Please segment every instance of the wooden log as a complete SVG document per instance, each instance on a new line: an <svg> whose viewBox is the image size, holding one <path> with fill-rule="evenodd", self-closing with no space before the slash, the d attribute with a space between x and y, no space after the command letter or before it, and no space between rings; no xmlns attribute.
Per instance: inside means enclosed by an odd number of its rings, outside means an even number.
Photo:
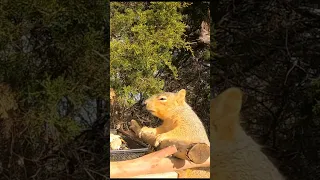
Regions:
<svg viewBox="0 0 320 180"><path fill-rule="evenodd" d="M197 164L201 164L205 162L210 156L210 146L204 143L196 143L189 141L183 141L175 139L170 139L172 140L166 140L161 142L158 148L158 149L162 149L169 146L173 145L177 148L177 152L172 155L178 158L188 160L192 162ZM138 136L140 132L141 134L141 139L145 142L149 144L153 145L157 137L153 134L147 133L141 133L141 128L139 124L134 120L133 121L132 119L130 128L134 131L135 135Z"/></svg>
<svg viewBox="0 0 320 180"><path fill-rule="evenodd" d="M207 144L203 143L193 143L185 141L173 140L166 140L168 141L163 141L160 145L159 149L162 149L171 145L175 145L175 147L177 147L178 152L177 152L172 155L178 158L190 161L196 164L201 164L205 162L210 156L210 148Z"/></svg>
<svg viewBox="0 0 320 180"><path fill-rule="evenodd" d="M141 175L154 174L169 172L180 170L193 168L198 167L210 167L210 157L204 163L200 164L196 164L186 160L180 159L173 157L167 158L171 155L177 152L177 148L174 146L170 146L163 149L149 154L136 159L131 160L114 162L110 162L110 178L124 178L133 177Z"/></svg>

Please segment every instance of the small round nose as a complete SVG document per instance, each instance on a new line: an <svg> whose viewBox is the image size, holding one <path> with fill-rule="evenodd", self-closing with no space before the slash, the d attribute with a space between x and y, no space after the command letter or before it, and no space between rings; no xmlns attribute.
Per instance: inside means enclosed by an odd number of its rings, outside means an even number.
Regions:
<svg viewBox="0 0 320 180"><path fill-rule="evenodd" d="M145 106L146 105L146 101L145 100L141 102L141 105Z"/></svg>

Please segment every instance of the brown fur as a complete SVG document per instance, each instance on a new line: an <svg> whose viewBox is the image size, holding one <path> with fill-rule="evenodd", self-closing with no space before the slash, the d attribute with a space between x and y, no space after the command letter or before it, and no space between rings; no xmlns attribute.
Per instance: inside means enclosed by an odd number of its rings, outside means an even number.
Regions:
<svg viewBox="0 0 320 180"><path fill-rule="evenodd" d="M146 109L154 115L162 120L163 124L157 128L143 127L141 131L155 134L157 137L156 141L155 146L158 146L163 140L170 139L175 139L188 141L194 143L205 143L210 145L205 129L201 121L189 105L185 102L186 90L183 89L176 93L168 92L157 94L151 97L145 101ZM206 168L197 168L178 171L179 178L210 178L210 167Z"/></svg>
<svg viewBox="0 0 320 180"><path fill-rule="evenodd" d="M229 88L211 101L210 108L210 138L212 146L211 151L211 177L216 180L248 180L246 179L255 180L284 180L282 176L265 155L261 151L260 146L250 137L243 130L240 125L240 113L242 102L242 93L240 89L236 88Z"/></svg>

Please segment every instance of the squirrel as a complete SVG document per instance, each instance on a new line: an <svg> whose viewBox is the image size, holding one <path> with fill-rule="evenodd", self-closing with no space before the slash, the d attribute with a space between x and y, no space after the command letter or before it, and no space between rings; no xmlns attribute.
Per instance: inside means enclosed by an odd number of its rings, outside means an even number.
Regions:
<svg viewBox="0 0 320 180"><path fill-rule="evenodd" d="M151 128L145 126L141 128L139 135L141 139L141 133L150 133L155 135L156 139L154 145L156 148L162 141L167 140L176 139L186 141L193 143L204 143L210 146L210 143L205 129L201 121L191 107L187 104L185 99L186 93L186 89L181 89L178 93L169 92L165 92L151 96L151 97L144 101L144 104L149 112L163 121L162 125L156 128ZM203 167L199 168L195 168L177 171L179 178L210 178L210 167Z"/></svg>
<svg viewBox="0 0 320 180"><path fill-rule="evenodd" d="M233 87L226 90L219 95L210 102L210 138L212 146L211 147L211 177L216 180L243 180L247 179L254 180L283 180L285 179L262 151L259 145L249 136L245 133L240 124L240 113L242 102L242 91L238 88Z"/></svg>

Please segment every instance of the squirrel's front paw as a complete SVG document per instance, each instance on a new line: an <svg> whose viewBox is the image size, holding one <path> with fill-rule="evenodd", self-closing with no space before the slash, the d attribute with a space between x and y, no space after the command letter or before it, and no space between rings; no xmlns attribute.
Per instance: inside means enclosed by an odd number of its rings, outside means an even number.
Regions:
<svg viewBox="0 0 320 180"><path fill-rule="evenodd" d="M145 126L143 127L142 127L139 133L139 138L141 138L142 134L151 134L155 135L155 129L154 128L150 128Z"/></svg>
<svg viewBox="0 0 320 180"><path fill-rule="evenodd" d="M163 141L167 138L163 135L161 134L159 134L156 138L154 145L156 147L158 147L162 141Z"/></svg>
<svg viewBox="0 0 320 180"><path fill-rule="evenodd" d="M131 120L130 127L129 128L134 131L136 135L140 135L139 134L141 130L141 128L139 124L136 120Z"/></svg>

